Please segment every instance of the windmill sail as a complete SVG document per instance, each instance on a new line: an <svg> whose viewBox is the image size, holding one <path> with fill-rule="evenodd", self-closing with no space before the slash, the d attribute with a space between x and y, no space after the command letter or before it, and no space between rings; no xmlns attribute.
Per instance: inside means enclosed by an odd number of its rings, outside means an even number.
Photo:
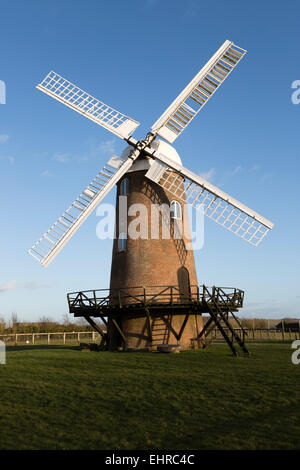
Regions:
<svg viewBox="0 0 300 470"><path fill-rule="evenodd" d="M133 133L140 123L110 107L82 90L78 87L54 72L52 70L36 88L69 107L113 133L121 138L126 139Z"/></svg>
<svg viewBox="0 0 300 470"><path fill-rule="evenodd" d="M155 160L146 174L147 177L184 202L190 204L197 209L201 209L204 214L231 232L235 234L254 246L258 245L269 231L273 228L274 224L238 201L211 184L202 178L166 157L160 155L159 159Z"/></svg>
<svg viewBox="0 0 300 470"><path fill-rule="evenodd" d="M226 41L218 50L168 108L152 127L152 132L156 133L171 143L177 138L203 107L240 61L247 51L237 46L232 42Z"/></svg>
<svg viewBox="0 0 300 470"><path fill-rule="evenodd" d="M68 241L74 234L94 209L132 165L133 161L130 157L125 161L115 156L113 156L87 187L83 191L79 196L63 214L50 228L31 248L28 252L45 267L49 264Z"/></svg>

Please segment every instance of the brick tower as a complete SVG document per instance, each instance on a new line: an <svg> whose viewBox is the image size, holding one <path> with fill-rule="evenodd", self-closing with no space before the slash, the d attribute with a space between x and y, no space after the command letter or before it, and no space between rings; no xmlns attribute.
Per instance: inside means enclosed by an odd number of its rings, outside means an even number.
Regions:
<svg viewBox="0 0 300 470"><path fill-rule="evenodd" d="M141 294L141 286L150 287L152 292L160 292L163 286L178 286L182 295L190 293L190 286L198 286L193 252L189 238L189 221L181 201L144 176L153 161L146 156L137 161L118 183L117 188L116 215L116 236L113 246L110 286L111 292L120 289L130 289L130 294L137 296ZM161 318L151 319L152 345L147 337L146 318L131 318L123 314L120 326L126 336L128 348L144 348L148 346L162 344L176 344L176 339ZM180 343L182 348L187 349L203 328L202 315L191 315L185 327ZM111 350L116 349L120 344L120 337L113 325L109 323L108 328L108 345ZM180 158L175 149L165 142L157 140L155 145L171 158L181 163ZM169 321L175 330L179 330L184 320L185 315L174 315ZM161 213L156 220L153 215L158 206L168 208L166 212ZM178 237L178 225L182 223L182 237ZM123 205L124 218L120 221L119 215ZM128 156L130 147L123 152L123 158ZM126 239L126 223L128 227L128 235ZM132 237L132 225L135 229ZM135 302L132 298L126 302Z"/></svg>

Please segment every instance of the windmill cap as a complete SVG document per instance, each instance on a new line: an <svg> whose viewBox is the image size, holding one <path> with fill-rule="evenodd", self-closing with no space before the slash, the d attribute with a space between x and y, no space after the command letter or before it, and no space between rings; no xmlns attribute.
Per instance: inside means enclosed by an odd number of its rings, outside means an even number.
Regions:
<svg viewBox="0 0 300 470"><path fill-rule="evenodd" d="M157 139L151 143L150 147L156 151L158 158L160 154L181 165L182 165L182 161L181 161L180 157L174 147L162 140ZM143 159L139 159L133 164L128 173L136 171L148 170L154 161L151 157ZM130 152L133 150L133 146L129 146L124 149L121 156L121 159L126 160L129 156Z"/></svg>

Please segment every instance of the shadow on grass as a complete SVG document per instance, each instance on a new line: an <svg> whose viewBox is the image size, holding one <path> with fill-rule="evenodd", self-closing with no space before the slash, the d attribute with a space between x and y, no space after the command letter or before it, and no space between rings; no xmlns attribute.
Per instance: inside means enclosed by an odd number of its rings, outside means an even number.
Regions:
<svg viewBox="0 0 300 470"><path fill-rule="evenodd" d="M70 350L75 350L79 351L80 349L79 344L78 346L72 345L28 345L30 346L25 345L22 345L18 346L8 346L6 347L6 351L11 351L32 350L55 350L59 349Z"/></svg>

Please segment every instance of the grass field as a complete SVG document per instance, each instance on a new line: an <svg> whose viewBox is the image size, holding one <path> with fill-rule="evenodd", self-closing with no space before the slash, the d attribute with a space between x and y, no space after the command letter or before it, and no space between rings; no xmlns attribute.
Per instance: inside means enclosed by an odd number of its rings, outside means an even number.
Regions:
<svg viewBox="0 0 300 470"><path fill-rule="evenodd" d="M251 356L234 358L225 344L214 344L207 350L182 352L178 354L83 352L69 346L33 346L10 348L7 354L7 365L0 365L0 449L90 449L121 450L144 449L154 450L255 449L300 449L300 365L293 365L291 361L291 343L276 343L250 344Z"/></svg>

